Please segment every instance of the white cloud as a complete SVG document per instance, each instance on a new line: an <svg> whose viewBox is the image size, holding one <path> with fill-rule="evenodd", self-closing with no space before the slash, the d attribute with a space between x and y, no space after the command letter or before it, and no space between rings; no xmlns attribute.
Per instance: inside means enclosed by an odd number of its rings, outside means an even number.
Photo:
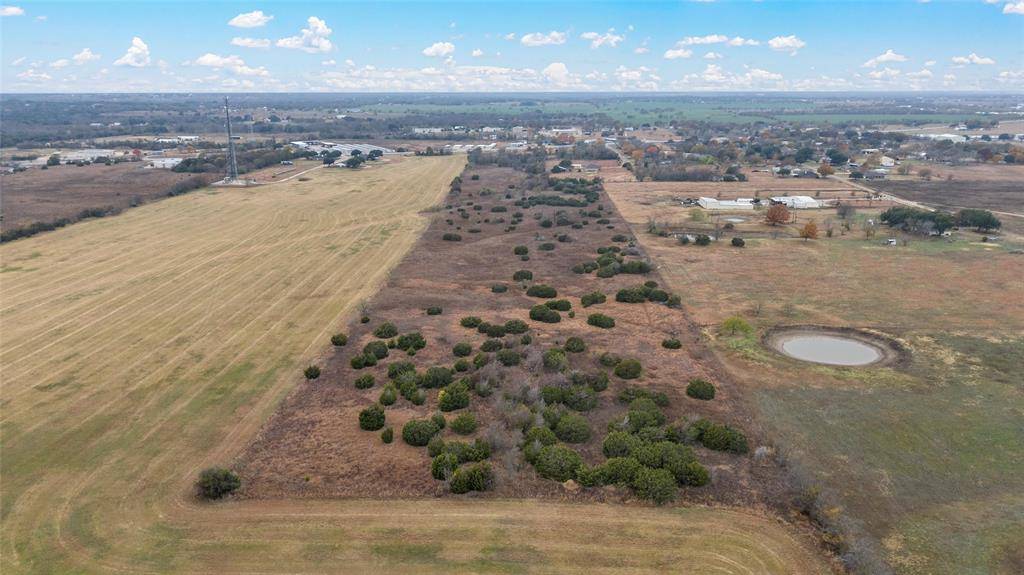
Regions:
<svg viewBox="0 0 1024 575"><path fill-rule="evenodd" d="M641 46L636 48L632 51L636 54L644 54L649 53L650 49L645 46Z"/></svg>
<svg viewBox="0 0 1024 575"><path fill-rule="evenodd" d="M892 49L888 49L882 54L872 58L863 63L861 67L870 68L876 68L880 63L899 62L904 62L907 60L906 56L896 53Z"/></svg>
<svg viewBox="0 0 1024 575"><path fill-rule="evenodd" d="M287 37L277 40L276 45L283 48L301 50L308 53L327 52L333 48L333 45L329 38L333 31L327 25L325 21L315 16L310 16L307 20L308 28L302 29L298 36Z"/></svg>
<svg viewBox="0 0 1024 575"><path fill-rule="evenodd" d="M471 55L473 57L480 57L484 55L484 52L480 49L476 49L472 50Z"/></svg>
<svg viewBox="0 0 1024 575"><path fill-rule="evenodd" d="M444 57L454 53L455 47L452 43L446 42L437 42L422 50L423 55L431 57Z"/></svg>
<svg viewBox="0 0 1024 575"><path fill-rule="evenodd" d="M758 40L750 39L746 39L738 36L729 40L728 43L731 46L759 46L760 42Z"/></svg>
<svg viewBox="0 0 1024 575"><path fill-rule="evenodd" d="M929 60L924 63L925 68L926 67L931 67L935 66L937 62L934 60Z"/></svg>
<svg viewBox="0 0 1024 575"><path fill-rule="evenodd" d="M703 57L704 59L711 60L721 59L723 58L722 54L712 51L708 51Z"/></svg>
<svg viewBox="0 0 1024 575"><path fill-rule="evenodd" d="M90 48L85 48L71 58L78 65L84 65L90 61L97 60L101 58L101 56L92 52Z"/></svg>
<svg viewBox="0 0 1024 575"><path fill-rule="evenodd" d="M70 65L70 60L61 58L49 64L49 67L53 68L58 69L66 67Z"/></svg>
<svg viewBox="0 0 1024 575"><path fill-rule="evenodd" d="M42 22L47 21L48 17L49 16L44 15L40 15L35 17L35 20L38 21Z"/></svg>
<svg viewBox="0 0 1024 575"><path fill-rule="evenodd" d="M355 62L351 59L346 59L345 62L346 66L353 67L355 66Z"/></svg>
<svg viewBox="0 0 1024 575"><path fill-rule="evenodd" d="M219 69L227 69L239 75L248 76L269 76L269 72L263 67L254 68L246 65L240 57L235 55L223 56L211 53L206 53L195 60L192 64Z"/></svg>
<svg viewBox="0 0 1024 575"><path fill-rule="evenodd" d="M907 73L906 77L914 79L928 79L933 77L932 71L924 68L919 71Z"/></svg>
<svg viewBox="0 0 1024 575"><path fill-rule="evenodd" d="M530 47L536 47L550 45L560 45L566 43L566 34L558 31L552 31L546 34L542 33L530 33L523 36L520 41L522 45Z"/></svg>
<svg viewBox="0 0 1024 575"><path fill-rule="evenodd" d="M766 87L771 88L782 88L784 77L780 74L757 68L751 68L742 74L738 74L726 71L720 65L709 63L702 73L685 75L683 81L674 83L672 87L676 89L744 89Z"/></svg>
<svg viewBox="0 0 1024 575"><path fill-rule="evenodd" d="M271 15L266 15L260 10L247 13L242 13L229 20L228 25L240 28L251 28L262 27L275 18Z"/></svg>
<svg viewBox="0 0 1024 575"><path fill-rule="evenodd" d="M38 72L34 69L30 69L27 70L18 74L17 77L23 80L31 82L38 82L50 80L53 78L45 73Z"/></svg>
<svg viewBox="0 0 1024 575"><path fill-rule="evenodd" d="M24 9L20 8L22 7L4 5L0 7L0 17L16 16L20 16L25 14Z"/></svg>
<svg viewBox="0 0 1024 575"><path fill-rule="evenodd" d="M886 79L890 79L900 75L900 71L889 67L886 67L881 70L876 70L868 73L868 77L878 80Z"/></svg>
<svg viewBox="0 0 1024 575"><path fill-rule="evenodd" d="M324 66L332 66L336 65L336 61L332 59L328 59L330 60L325 60L320 63Z"/></svg>
<svg viewBox="0 0 1024 575"><path fill-rule="evenodd" d="M957 80L956 75L952 74L947 74L943 76L943 86L951 86L955 84Z"/></svg>
<svg viewBox="0 0 1024 575"><path fill-rule="evenodd" d="M685 58L690 58L692 55L692 50L680 48L672 49L666 51L663 56L666 59L672 60L676 59Z"/></svg>
<svg viewBox="0 0 1024 575"><path fill-rule="evenodd" d="M565 85L569 83L570 79L570 74L565 64L560 62L553 62L543 69L542 72L543 76L556 85Z"/></svg>
<svg viewBox="0 0 1024 575"><path fill-rule="evenodd" d="M626 38L625 37L614 33L614 29L609 29L609 31L603 34L595 32L584 32L580 37L585 40L589 40L591 49L596 49L604 46L615 47Z"/></svg>
<svg viewBox="0 0 1024 575"><path fill-rule="evenodd" d="M791 55L795 55L798 50L806 46L805 42L794 35L788 36L777 36L769 40L768 43L769 47L773 50L780 51L788 51Z"/></svg>
<svg viewBox="0 0 1024 575"><path fill-rule="evenodd" d="M729 37L719 34L711 34L713 35L699 36L692 36L684 38L677 43L676 46L701 45L706 44L724 43L729 41Z"/></svg>
<svg viewBox="0 0 1024 575"><path fill-rule="evenodd" d="M1022 1L1008 3L1004 5L1002 12L1004 14L1011 14L1024 15L1024 0L1020 0Z"/></svg>
<svg viewBox="0 0 1024 575"><path fill-rule="evenodd" d="M956 64L963 65L975 64L976 65L991 65L996 63L993 59L986 57L982 57L973 52L967 56L959 56L951 58L951 61Z"/></svg>
<svg viewBox="0 0 1024 575"><path fill-rule="evenodd" d="M27 59L28 58L23 56L11 61L10 65L14 67L17 67L23 64Z"/></svg>
<svg viewBox="0 0 1024 575"><path fill-rule="evenodd" d="M137 37L133 37L131 45L123 56L115 61L113 65L117 66L144 67L149 65L151 60L149 47L142 39Z"/></svg>
<svg viewBox="0 0 1024 575"><path fill-rule="evenodd" d="M248 48L257 48L262 49L269 48L271 44L270 39L261 39L245 37L234 37L230 42L231 45Z"/></svg>
<svg viewBox="0 0 1024 575"><path fill-rule="evenodd" d="M517 37L515 33L508 33L503 36L504 39L508 41L514 41Z"/></svg>

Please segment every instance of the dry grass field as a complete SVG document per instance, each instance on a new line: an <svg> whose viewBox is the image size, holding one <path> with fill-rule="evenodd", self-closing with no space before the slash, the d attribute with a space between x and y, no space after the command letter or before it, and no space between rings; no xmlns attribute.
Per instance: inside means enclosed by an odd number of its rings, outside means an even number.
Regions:
<svg viewBox="0 0 1024 575"><path fill-rule="evenodd" d="M646 222L628 194L612 194L616 202L629 215L640 240L667 282L682 295L685 307L703 326L717 353L782 452L806 471L836 503L829 513L859 523L864 548L873 548L901 574L1019 574L1024 546L1024 439L1019 422L1024 409L1024 302L1016 296L1024 273L1024 256L1007 247L981 243L973 232L962 232L952 241L908 238L909 243L888 248L857 233L809 242L798 239L752 239L741 250L722 242L703 248L641 233ZM906 365L874 368L838 368L795 361L766 349L756 337L723 337L717 326L734 313L744 317L760 330L785 323L862 327L898 339L911 353Z"/></svg>
<svg viewBox="0 0 1024 575"><path fill-rule="evenodd" d="M318 170L281 184L243 189L208 189L2 246L0 318L2 322L0 432L3 437L0 568L4 573L335 572L342 566L349 572L551 572L826 573L829 569L812 546L775 521L753 513L707 508L668 509L500 500L247 500L198 505L190 490L199 469L232 462L299 379L300 368L327 348L326 339L385 279L427 224L421 211L437 203L462 165L461 157L408 158L359 170Z"/></svg>

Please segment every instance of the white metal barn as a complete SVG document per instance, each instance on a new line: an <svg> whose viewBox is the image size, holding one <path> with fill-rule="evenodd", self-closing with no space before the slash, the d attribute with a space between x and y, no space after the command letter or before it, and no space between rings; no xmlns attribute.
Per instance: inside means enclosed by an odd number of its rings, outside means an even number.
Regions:
<svg viewBox="0 0 1024 575"><path fill-rule="evenodd" d="M782 204L791 209L815 209L823 207L821 202L809 196L797 195L799 196L786 196L772 197L771 202L778 204Z"/></svg>
<svg viewBox="0 0 1024 575"><path fill-rule="evenodd" d="M753 198L738 198L734 200L719 200L715 198L704 197L700 197L697 203L701 207L707 210L754 210Z"/></svg>

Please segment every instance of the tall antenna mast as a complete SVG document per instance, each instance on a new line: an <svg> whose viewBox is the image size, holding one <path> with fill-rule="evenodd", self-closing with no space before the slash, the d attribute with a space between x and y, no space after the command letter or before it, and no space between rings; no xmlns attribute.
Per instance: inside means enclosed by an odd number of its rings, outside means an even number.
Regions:
<svg viewBox="0 0 1024 575"><path fill-rule="evenodd" d="M232 182L238 179L238 173L235 150L232 131L229 108L228 97L224 97L224 103L227 129L228 143L229 160L227 168L226 181Z"/></svg>

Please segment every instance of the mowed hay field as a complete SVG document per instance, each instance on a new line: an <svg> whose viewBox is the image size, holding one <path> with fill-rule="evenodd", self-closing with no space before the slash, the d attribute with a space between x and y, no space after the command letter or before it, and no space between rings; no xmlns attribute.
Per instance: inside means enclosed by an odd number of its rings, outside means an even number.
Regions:
<svg viewBox="0 0 1024 575"><path fill-rule="evenodd" d="M807 241L796 239L748 239L746 248L733 248L725 241L703 248L643 233L644 219L630 220L642 243L669 284L681 294L686 309L702 324L722 360L784 452L839 502L830 512L860 522L869 544L853 544L871 548L902 574L1020 574L1024 559L1024 432L1020 426L1024 405L1024 302L1018 295L1024 276L1024 256L1011 249L977 242L974 232L961 233L954 242L909 237L909 244L886 248L878 237L870 242L856 229L845 237ZM840 368L795 361L766 349L757 336L727 337L718 334L721 321L736 313L760 329L782 324L810 324L867 328L899 340L911 351L908 363L894 367ZM625 194L611 194L619 206L633 200Z"/></svg>
<svg viewBox="0 0 1024 575"><path fill-rule="evenodd" d="M191 484L203 466L231 463L298 380L301 368L326 350L328 338L382 282L427 224L423 211L441 200L465 159L444 157L395 159L359 171L316 169L288 182L248 189L208 189L2 246L0 272L2 485L0 569L5 573L214 572L551 572L826 573L828 568L814 548L781 524L757 514L710 508L668 509L523 501L426 500L238 501L202 505L192 498Z"/></svg>

